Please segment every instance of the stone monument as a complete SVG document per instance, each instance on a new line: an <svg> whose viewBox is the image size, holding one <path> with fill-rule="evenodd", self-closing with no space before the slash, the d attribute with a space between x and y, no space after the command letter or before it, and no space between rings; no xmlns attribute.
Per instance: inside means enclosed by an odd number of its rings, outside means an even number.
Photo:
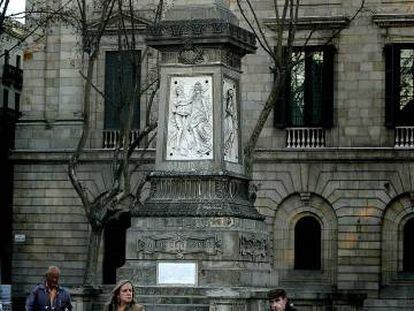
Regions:
<svg viewBox="0 0 414 311"><path fill-rule="evenodd" d="M159 120L155 169L150 176L150 194L144 205L134 211L130 228L127 233L126 264L119 270L119 276L132 278L139 289L138 294L149 310L236 310L243 307L252 291L270 286L277 281L271 276L269 235L263 218L255 209L249 197L249 179L245 177L241 144L240 95L241 60L244 55L255 51L255 39L252 33L238 26L238 19L221 0L202 0L194 4L190 1L178 0L166 14L162 22L152 27L147 37L147 44L161 52L161 78Z"/></svg>

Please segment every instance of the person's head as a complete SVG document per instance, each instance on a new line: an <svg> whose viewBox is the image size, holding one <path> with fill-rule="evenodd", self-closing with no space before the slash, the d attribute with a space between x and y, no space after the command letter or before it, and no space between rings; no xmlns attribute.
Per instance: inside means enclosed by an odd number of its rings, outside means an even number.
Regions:
<svg viewBox="0 0 414 311"><path fill-rule="evenodd" d="M272 311L284 311L288 302L287 292L283 289L273 289L268 292L268 297L270 309Z"/></svg>
<svg viewBox="0 0 414 311"><path fill-rule="evenodd" d="M118 305L126 305L131 303L135 303L134 300L135 293L134 291L134 287L131 281L127 280L120 280L116 285L112 291L112 297L111 301L117 304Z"/></svg>
<svg viewBox="0 0 414 311"><path fill-rule="evenodd" d="M202 84L198 81L194 84L194 87L193 88L195 93L201 93L203 92L203 88Z"/></svg>
<svg viewBox="0 0 414 311"><path fill-rule="evenodd" d="M180 96L180 95L184 94L184 87L181 85L177 85L175 89L176 96Z"/></svg>
<svg viewBox="0 0 414 311"><path fill-rule="evenodd" d="M46 274L46 280L47 286L51 288L59 286L58 285L58 284L60 276L60 270L58 267L54 266L50 266L47 271Z"/></svg>

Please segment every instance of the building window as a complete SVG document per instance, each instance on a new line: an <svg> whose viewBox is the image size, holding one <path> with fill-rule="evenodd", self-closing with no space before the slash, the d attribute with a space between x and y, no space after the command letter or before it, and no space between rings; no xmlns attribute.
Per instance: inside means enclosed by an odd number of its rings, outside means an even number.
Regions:
<svg viewBox="0 0 414 311"><path fill-rule="evenodd" d="M111 220L106 226L104 232L104 244L103 267L103 284L116 284L116 270L120 267L125 264L126 242L126 230L130 227L131 223L130 221L131 217L129 213L121 214L119 218Z"/></svg>
<svg viewBox="0 0 414 311"><path fill-rule="evenodd" d="M16 68L21 69L21 55L16 55Z"/></svg>
<svg viewBox="0 0 414 311"><path fill-rule="evenodd" d="M386 126L390 128L397 126L414 126L414 44L393 44L385 46L386 86Z"/></svg>
<svg viewBox="0 0 414 311"><path fill-rule="evenodd" d="M9 93L8 89L3 89L3 109L7 109L9 105Z"/></svg>
<svg viewBox="0 0 414 311"><path fill-rule="evenodd" d="M314 46L310 47L302 47L294 48L291 57L291 69L285 82L285 86L278 102L274 110L275 114L275 126L279 128L292 127L320 127L329 128L332 126L333 114L333 62L335 50L334 46Z"/></svg>
<svg viewBox="0 0 414 311"><path fill-rule="evenodd" d="M105 108L104 125L105 129L119 130L125 122L128 115L128 108L129 102L133 104L134 115L132 129L139 129L140 111L139 107L140 97L140 51L111 51L106 53L105 76Z"/></svg>
<svg viewBox="0 0 414 311"><path fill-rule="evenodd" d="M15 96L15 105L14 109L17 116L18 115L20 111L20 93L17 93L16 91Z"/></svg>
<svg viewBox="0 0 414 311"><path fill-rule="evenodd" d="M10 56L9 50L5 49L7 50L4 50L4 64L7 65L9 64Z"/></svg>
<svg viewBox="0 0 414 311"><path fill-rule="evenodd" d="M404 226L403 235L403 271L406 272L414 272L414 218L412 218L408 220Z"/></svg>
<svg viewBox="0 0 414 311"><path fill-rule="evenodd" d="M321 226L318 220L311 216L305 216L298 221L295 227L294 260L294 268L299 270L303 269L310 270L321 270Z"/></svg>

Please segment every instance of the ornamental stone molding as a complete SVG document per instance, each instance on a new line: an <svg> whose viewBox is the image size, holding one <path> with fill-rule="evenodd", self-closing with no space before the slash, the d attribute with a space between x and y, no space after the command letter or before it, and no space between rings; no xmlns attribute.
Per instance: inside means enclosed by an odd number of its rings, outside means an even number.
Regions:
<svg viewBox="0 0 414 311"><path fill-rule="evenodd" d="M254 234L241 234L239 237L239 254L242 259L248 259L252 261L268 261L269 255L269 242L267 237Z"/></svg>
<svg viewBox="0 0 414 311"><path fill-rule="evenodd" d="M137 239L137 250L138 254L152 255L161 254L167 254L174 255L176 258L181 259L185 258L185 255L194 254L203 254L209 256L215 256L222 253L222 242L217 235L208 236L188 235L177 233L178 234L168 235L159 234L152 236L147 236Z"/></svg>

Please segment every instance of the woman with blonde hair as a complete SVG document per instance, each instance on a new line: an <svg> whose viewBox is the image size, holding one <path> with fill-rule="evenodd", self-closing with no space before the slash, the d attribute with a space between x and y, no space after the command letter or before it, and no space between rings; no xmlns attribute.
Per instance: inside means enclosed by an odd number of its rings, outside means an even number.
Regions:
<svg viewBox="0 0 414 311"><path fill-rule="evenodd" d="M142 305L135 303L135 292L134 287L131 281L127 280L120 280L116 285L112 291L111 299L108 304L105 305L104 311L144 311L144 307Z"/></svg>

